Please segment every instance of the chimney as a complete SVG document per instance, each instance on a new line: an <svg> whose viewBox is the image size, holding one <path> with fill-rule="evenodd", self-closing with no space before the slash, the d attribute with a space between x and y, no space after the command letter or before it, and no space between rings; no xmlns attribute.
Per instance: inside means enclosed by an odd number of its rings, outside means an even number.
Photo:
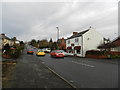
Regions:
<svg viewBox="0 0 120 90"><path fill-rule="evenodd" d="M64 40L64 37L62 37L62 40Z"/></svg>
<svg viewBox="0 0 120 90"><path fill-rule="evenodd" d="M73 35L75 35L79 32L73 32Z"/></svg>
<svg viewBox="0 0 120 90"><path fill-rule="evenodd" d="M0 35L5 36L5 34L3 33Z"/></svg>

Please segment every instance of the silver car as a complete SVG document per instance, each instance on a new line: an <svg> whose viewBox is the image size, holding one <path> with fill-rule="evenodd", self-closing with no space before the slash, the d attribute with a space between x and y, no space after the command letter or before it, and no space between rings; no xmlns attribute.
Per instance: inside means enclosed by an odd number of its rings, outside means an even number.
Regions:
<svg viewBox="0 0 120 90"><path fill-rule="evenodd" d="M59 50L66 56L68 56L68 53L63 50Z"/></svg>

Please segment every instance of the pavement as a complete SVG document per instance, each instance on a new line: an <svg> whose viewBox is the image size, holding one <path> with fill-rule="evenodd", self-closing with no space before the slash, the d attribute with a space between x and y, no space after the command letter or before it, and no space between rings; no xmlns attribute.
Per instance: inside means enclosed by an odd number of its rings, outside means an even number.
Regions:
<svg viewBox="0 0 120 90"><path fill-rule="evenodd" d="M27 52L25 51L20 59L18 59L18 64L17 62L16 67L11 77L11 80L9 80L9 86L5 88L72 88L69 84L56 75L52 72L44 65L42 61L38 59L35 55L30 55L25 53Z"/></svg>

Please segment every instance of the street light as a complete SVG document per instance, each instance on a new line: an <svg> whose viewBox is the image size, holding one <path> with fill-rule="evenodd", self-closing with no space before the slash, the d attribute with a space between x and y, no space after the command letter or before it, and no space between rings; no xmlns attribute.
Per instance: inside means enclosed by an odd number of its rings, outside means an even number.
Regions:
<svg viewBox="0 0 120 90"><path fill-rule="evenodd" d="M59 39L59 27L55 27L57 28L57 42Z"/></svg>
<svg viewBox="0 0 120 90"><path fill-rule="evenodd" d="M59 44L59 27L55 27L57 28L57 47L59 50L58 42Z"/></svg>

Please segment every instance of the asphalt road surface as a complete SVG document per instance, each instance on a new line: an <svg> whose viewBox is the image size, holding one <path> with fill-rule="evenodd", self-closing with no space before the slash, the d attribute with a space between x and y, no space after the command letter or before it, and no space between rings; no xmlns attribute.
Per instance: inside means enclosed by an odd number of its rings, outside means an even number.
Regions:
<svg viewBox="0 0 120 90"><path fill-rule="evenodd" d="M29 55L24 52L24 54L20 60L17 66L16 71L13 77L13 83L10 84L15 87L17 87L15 86L24 87L46 87L71 87L64 82L57 78L57 80L56 81L53 75L50 78L48 70L47 71L48 73L43 75L42 76L49 76L47 77L52 79L50 81L55 84L48 83L48 81L47 79L40 81L41 79L41 73L42 73L40 69L43 63L43 65L45 65L47 66L60 75L68 81L73 84L78 88L118 88L118 62L110 59L105 60L99 59L80 58L76 57L68 57L70 56L63 58L51 58L49 53L48 53L44 56L41 57L37 56L36 57L35 51L36 53L37 49L34 49L34 53L33 55ZM43 69L43 71L46 71L46 69ZM30 47L28 46L28 48L32 48ZM41 63L42 61L42 64L39 64ZM47 85L46 84L47 81ZM21 83L21 86L20 85ZM54 86L51 86L52 85Z"/></svg>
<svg viewBox="0 0 120 90"><path fill-rule="evenodd" d="M47 88L45 89L50 88L72 88L71 86L60 78L49 70L42 62L43 61L38 58L38 57L34 55L29 54L28 55L26 51L24 51L23 54L19 60L18 58L18 63L17 63L13 73L10 80L9 79L9 83L8 87L4 87L7 88Z"/></svg>
<svg viewBox="0 0 120 90"><path fill-rule="evenodd" d="M45 65L46 65L59 74L70 82L77 86L79 88L118 88L118 65L117 63L119 62L109 59L105 60L104 58L104 60L96 59L80 58L76 57L65 57L64 59L62 58L52 58L51 59L50 54L46 54L46 56L44 57L36 57L43 61Z"/></svg>

